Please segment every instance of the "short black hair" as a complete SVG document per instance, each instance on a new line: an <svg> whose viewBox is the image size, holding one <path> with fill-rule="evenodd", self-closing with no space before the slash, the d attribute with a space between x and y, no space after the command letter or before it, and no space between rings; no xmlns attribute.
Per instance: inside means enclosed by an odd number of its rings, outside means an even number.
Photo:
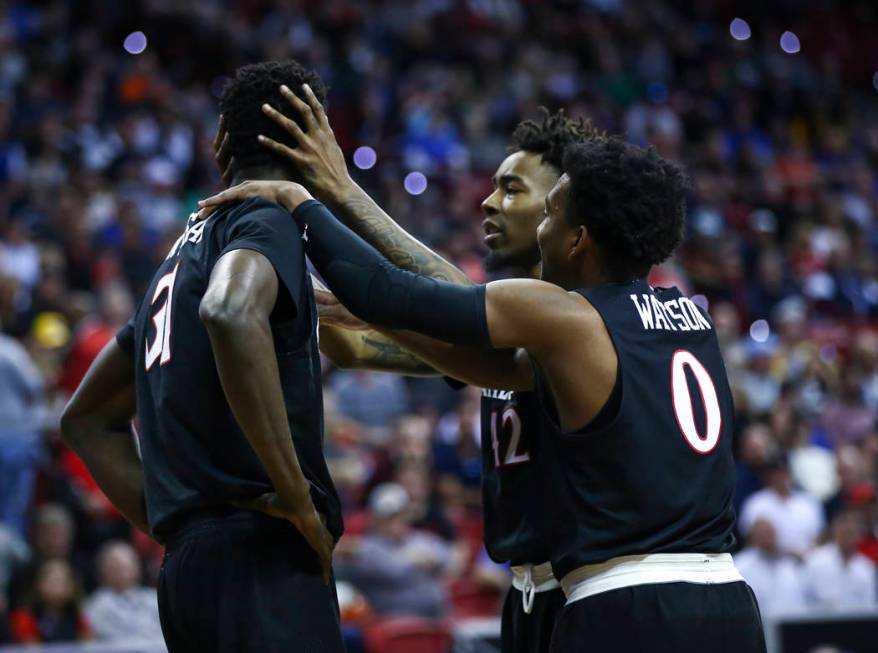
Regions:
<svg viewBox="0 0 878 653"><path fill-rule="evenodd" d="M583 117L573 120L566 115L563 108L552 114L545 106L539 107L540 120L524 120L517 125L512 136L511 151L524 151L542 154L542 163L547 163L555 168L560 173L563 169L563 157L566 147L572 144L584 142L591 139L605 137L605 133L592 125L591 121Z"/></svg>
<svg viewBox="0 0 878 653"><path fill-rule="evenodd" d="M235 77L226 84L220 102L220 108L229 136L229 152L235 159L236 169L269 165L291 166L290 162L271 151L257 141L257 136L261 134L295 148L295 143L291 136L267 117L260 108L265 102L302 125L301 119L280 92L279 88L283 83L298 96L305 99L301 86L307 82L319 101L325 106L326 89L319 75L293 60L281 61L269 61L244 66L236 70Z"/></svg>
<svg viewBox="0 0 878 653"><path fill-rule="evenodd" d="M652 146L646 149L630 144L617 137L607 137L569 146L564 154L563 169L570 179L569 195L567 199L566 218L571 225L585 225L601 249L604 267L614 279L646 276L650 267L667 259L681 241L684 227L688 181L684 172L679 166L661 157Z"/></svg>

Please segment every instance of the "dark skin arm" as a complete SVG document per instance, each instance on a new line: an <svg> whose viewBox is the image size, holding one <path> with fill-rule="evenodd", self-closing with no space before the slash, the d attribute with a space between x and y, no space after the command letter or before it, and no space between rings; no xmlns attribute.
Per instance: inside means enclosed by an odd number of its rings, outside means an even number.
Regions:
<svg viewBox="0 0 878 653"><path fill-rule="evenodd" d="M236 420L262 463L275 490L246 505L292 522L320 557L325 581L329 582L333 542L312 502L309 483L301 470L287 419L269 318L277 300L279 284L275 269L263 255L251 250L239 249L223 254L214 267L207 290L200 304L199 315L209 335L222 387Z"/></svg>
<svg viewBox="0 0 878 653"><path fill-rule="evenodd" d="M398 267L446 281L461 284L473 283L462 271L413 237L389 216L349 175L343 154L336 141L324 110L308 85L303 85L307 101L303 101L284 85L280 91L305 122L306 131L302 131L297 124L266 103L262 111L295 139L298 147L292 148L265 137L260 137L261 143L293 163L303 176L305 185L349 227Z"/></svg>
<svg viewBox="0 0 878 653"><path fill-rule="evenodd" d="M63 441L79 455L100 488L126 519L143 532L150 533L146 510L143 471L130 424L134 416L136 406L133 362L113 338L100 352L65 408L61 418L61 434Z"/></svg>
<svg viewBox="0 0 878 653"><path fill-rule="evenodd" d="M320 321L320 350L338 367L345 369L363 369L395 373L410 376L437 376L437 371L418 357L400 347L394 340L353 317L335 298L317 278L312 276Z"/></svg>
<svg viewBox="0 0 878 653"><path fill-rule="evenodd" d="M390 338L360 323L352 329L339 322L322 321L320 325L320 350L338 367L346 369L363 369L396 373L409 376L436 376L437 372L418 357L404 350ZM233 175L234 159L228 152L228 135L224 125L224 118L220 116L219 125L214 141L215 160L224 184L229 185ZM313 286L318 290L326 290L322 283L312 275ZM323 306L318 305L321 319L325 318ZM335 308L330 306L325 309L331 315ZM321 299L318 293L318 304Z"/></svg>
<svg viewBox="0 0 878 653"><path fill-rule="evenodd" d="M522 356L516 349L523 349L540 364L556 402L561 427L568 431L580 428L593 418L608 399L615 383L618 364L615 348L600 315L589 302L580 295L544 281L513 279L487 283L484 299L490 345L498 350L496 363L500 369L509 370L509 376L496 386L510 389L531 387L533 376L513 360ZM290 211L311 197L304 188L292 182L255 182L266 187ZM420 302L416 299L410 303L421 311L414 321L430 333L437 332L436 325L442 325L444 315L436 314L429 302ZM571 238L569 257L579 257L586 241L584 227L580 227L581 231L575 239ZM381 320L383 316L372 312L370 305L362 305L358 317L367 321ZM241 185L213 197L210 201L220 203L235 196L246 185ZM547 214L557 221L563 210L547 201ZM321 241L322 248L331 252L335 241ZM334 237L343 235L337 228L331 228L325 233ZM331 282L343 287L346 279L334 278ZM315 261L321 273L326 275L331 268L320 269L320 263ZM384 268L382 274L392 274ZM323 219L335 220L331 215Z"/></svg>
<svg viewBox="0 0 878 653"><path fill-rule="evenodd" d="M445 342L411 331L392 330L381 327L370 327L350 314L331 292L324 290L315 290L321 309L321 328L326 324L337 324L344 327L344 334L357 333L350 328L363 328L371 330L359 332L365 334L375 333L409 355L423 361L443 374L471 385L512 390L531 390L533 385L532 381L531 366L523 350L516 351L514 356L510 356L508 351L474 348Z"/></svg>
<svg viewBox="0 0 878 653"><path fill-rule="evenodd" d="M409 374L411 361L419 359L428 366L456 379L476 386L520 390L527 390L533 387L532 370L524 355L513 350L505 351L448 344L420 334L367 326L350 315L331 294L317 290L316 295L321 305L321 321L328 325L343 326L346 330L355 327L371 329L375 335L367 337L373 342L363 342L359 345L344 341L336 346L347 347L349 352L365 345L363 364L354 366ZM298 183L278 181L246 181L201 201L202 212L207 213L214 207L229 201L239 201L253 197L259 197L281 205L291 211L310 196ZM383 348L383 352L370 353L368 348ZM372 366L379 361L383 367ZM337 336L346 339L357 336ZM401 367L392 369L397 362Z"/></svg>

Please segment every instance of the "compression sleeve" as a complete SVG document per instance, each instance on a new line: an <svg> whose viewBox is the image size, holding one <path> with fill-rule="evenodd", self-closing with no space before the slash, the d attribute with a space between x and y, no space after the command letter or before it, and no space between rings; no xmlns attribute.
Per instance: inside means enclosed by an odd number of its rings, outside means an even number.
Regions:
<svg viewBox="0 0 878 653"><path fill-rule="evenodd" d="M487 324L484 285L468 286L449 283L397 268L344 225L323 204L309 199L294 210L293 216L305 230L305 249L312 262L338 298L354 315L368 322L389 328L412 330L448 342L476 346L490 346Z"/></svg>

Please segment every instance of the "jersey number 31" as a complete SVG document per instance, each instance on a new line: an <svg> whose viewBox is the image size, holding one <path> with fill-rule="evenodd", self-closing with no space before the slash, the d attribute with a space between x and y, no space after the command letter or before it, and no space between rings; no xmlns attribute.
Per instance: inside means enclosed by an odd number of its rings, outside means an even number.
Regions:
<svg viewBox="0 0 878 653"><path fill-rule="evenodd" d="M164 301L154 313L152 318L155 328L155 337L151 344L147 339L145 353L145 362L147 372L154 365L156 361L160 359L160 365L164 365L171 360L171 350L170 346L173 290L179 266L179 261L172 271L160 278L155 288L150 305L154 307L164 293Z"/></svg>

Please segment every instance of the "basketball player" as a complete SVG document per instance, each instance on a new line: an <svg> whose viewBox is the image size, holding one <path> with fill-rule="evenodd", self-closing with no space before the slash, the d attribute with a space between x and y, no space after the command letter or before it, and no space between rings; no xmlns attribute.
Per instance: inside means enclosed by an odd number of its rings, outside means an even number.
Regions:
<svg viewBox="0 0 878 653"><path fill-rule="evenodd" d="M481 364L481 356L470 348L456 347L411 332L369 335L369 341L390 335L410 352L422 368L425 363L455 379L483 385L481 412L482 487L486 549L495 562L512 562L513 584L504 602L501 631L504 653L547 652L555 619L566 599L549 566L538 469L540 412L534 392L515 392L493 384L492 369ZM512 135L512 152L499 166L493 178L495 189L483 202L485 241L491 252L484 263L488 269L512 268L531 278L539 277L539 253L535 231L541 219L545 197L560 176L564 146L600 136L587 122L570 120L560 111L552 116L543 108L540 121L523 121ZM297 140L298 169L308 169L308 185L349 219L347 223L388 257L395 257L403 268L471 284L462 272L406 234L352 181L333 135L316 122ZM268 106L265 113L287 131L291 130L288 119ZM303 102L284 89L293 107L308 117ZM371 360L361 358L357 367L373 368ZM321 331L330 321L325 312L321 318ZM353 331L349 338L365 338L363 331ZM225 164L223 155L218 156L221 169Z"/></svg>
<svg viewBox="0 0 878 653"><path fill-rule="evenodd" d="M65 410L61 430L108 496L133 523L167 545L158 588L163 633L170 652L221 652L344 651L330 566L331 550L342 531L340 504L322 455L323 413L315 302L299 230L284 209L257 198L221 208L204 221L191 219L155 275L132 321L101 352ZM225 89L221 101L235 163L232 180L296 177L288 161L258 146L255 135L265 129L284 139L258 106L283 83L299 88L307 81L322 99L323 85L314 73L291 61L243 66ZM134 412L135 396L142 465L124 427Z"/></svg>
<svg viewBox="0 0 878 653"><path fill-rule="evenodd" d="M297 224L308 232L307 254L343 304L361 319L393 329L409 329L459 345L496 348L491 368L503 374L503 388L537 391L543 420L540 461L552 567L568 598L552 637L551 651L757 652L766 650L754 596L734 566L729 553L734 543L732 431L733 404L716 336L708 317L676 289L652 289L645 280L650 268L668 258L681 239L685 208L685 185L682 171L656 154L611 137L570 146L565 153L562 177L545 198L545 217L538 230L543 280L503 280L483 286L460 286L398 269L348 229L297 183L255 182L219 193L210 203L236 199L257 189L290 209ZM320 107L311 100L308 125L327 120Z"/></svg>

